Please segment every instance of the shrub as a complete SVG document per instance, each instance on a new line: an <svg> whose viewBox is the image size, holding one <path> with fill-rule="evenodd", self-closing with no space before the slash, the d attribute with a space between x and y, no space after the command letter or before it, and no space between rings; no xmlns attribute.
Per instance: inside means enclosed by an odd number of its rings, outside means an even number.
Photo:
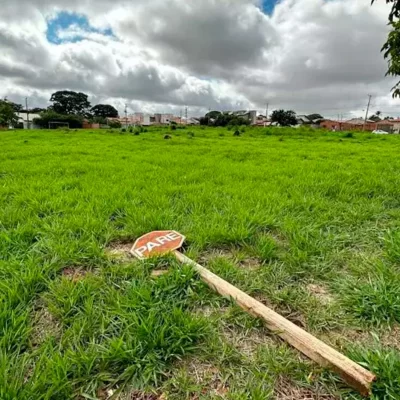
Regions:
<svg viewBox="0 0 400 400"><path fill-rule="evenodd" d="M126 133L126 129L124 128L122 128L121 131L122 133Z"/></svg>
<svg viewBox="0 0 400 400"><path fill-rule="evenodd" d="M173 131L175 131L177 128L176 124L171 124L170 129Z"/></svg>
<svg viewBox="0 0 400 400"><path fill-rule="evenodd" d="M238 131L240 130L236 130L233 135L235 136L239 136L242 134Z"/></svg>
<svg viewBox="0 0 400 400"><path fill-rule="evenodd" d="M109 121L108 124L110 128L113 128L118 129L122 127L122 125L120 121Z"/></svg>
<svg viewBox="0 0 400 400"><path fill-rule="evenodd" d="M354 138L354 133L352 132L347 132L345 133L344 133L343 137L346 138Z"/></svg>

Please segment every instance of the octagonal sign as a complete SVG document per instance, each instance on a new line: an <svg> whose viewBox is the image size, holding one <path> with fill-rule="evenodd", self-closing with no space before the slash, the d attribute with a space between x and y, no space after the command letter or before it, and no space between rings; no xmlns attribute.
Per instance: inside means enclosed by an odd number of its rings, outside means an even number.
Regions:
<svg viewBox="0 0 400 400"><path fill-rule="evenodd" d="M170 231L155 231L147 234L139 238L135 243L130 252L136 257L140 259L145 259L150 257L163 255L178 249L182 246L186 238L178 232L169 230Z"/></svg>

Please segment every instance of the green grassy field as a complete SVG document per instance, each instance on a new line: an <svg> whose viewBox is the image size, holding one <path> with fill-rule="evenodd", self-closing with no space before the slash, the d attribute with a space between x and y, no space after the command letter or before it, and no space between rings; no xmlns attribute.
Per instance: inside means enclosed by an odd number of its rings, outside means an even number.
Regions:
<svg viewBox="0 0 400 400"><path fill-rule="evenodd" d="M198 399L360 399L334 374L319 367L264 328L262 324L209 290L189 267L182 267L169 258L139 262L129 258L126 251L136 238L152 230L173 229L187 235L186 252L202 264L379 375L373 390L373 399L400 399L400 390L400 137L363 134L328 133L286 129L247 129L239 138L226 129L190 129L173 131L158 129L136 135L114 131L30 131L0 132L0 396L1 400L74 399ZM168 273L156 278L151 272L168 269ZM172 134L172 139L164 140L165 133Z"/></svg>

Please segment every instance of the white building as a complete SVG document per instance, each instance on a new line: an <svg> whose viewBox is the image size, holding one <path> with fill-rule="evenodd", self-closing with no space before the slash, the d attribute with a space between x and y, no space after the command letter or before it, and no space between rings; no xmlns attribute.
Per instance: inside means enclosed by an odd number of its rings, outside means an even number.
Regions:
<svg viewBox="0 0 400 400"><path fill-rule="evenodd" d="M172 120L173 122L174 116L173 114L161 114L161 124L169 124Z"/></svg>
<svg viewBox="0 0 400 400"><path fill-rule="evenodd" d="M39 114L35 114L24 112L19 112L21 113L17 113L18 119L18 123L21 124L22 122L24 130L25 129L39 129L40 127L34 124L33 121L34 119L39 118L40 118L40 115ZM29 122L28 120L29 117Z"/></svg>
<svg viewBox="0 0 400 400"><path fill-rule="evenodd" d="M145 126L150 126L151 124L151 119L149 114L144 114L143 116L143 120L142 125Z"/></svg>

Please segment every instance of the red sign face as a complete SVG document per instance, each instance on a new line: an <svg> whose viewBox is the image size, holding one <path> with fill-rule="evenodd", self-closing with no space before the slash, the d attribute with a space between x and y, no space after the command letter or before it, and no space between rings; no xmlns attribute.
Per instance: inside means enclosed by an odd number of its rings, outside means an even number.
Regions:
<svg viewBox="0 0 400 400"><path fill-rule="evenodd" d="M155 256L166 254L180 248L185 240L185 237L179 233L175 231L156 231L147 234L138 239L131 250L131 252L136 258L143 259Z"/></svg>

